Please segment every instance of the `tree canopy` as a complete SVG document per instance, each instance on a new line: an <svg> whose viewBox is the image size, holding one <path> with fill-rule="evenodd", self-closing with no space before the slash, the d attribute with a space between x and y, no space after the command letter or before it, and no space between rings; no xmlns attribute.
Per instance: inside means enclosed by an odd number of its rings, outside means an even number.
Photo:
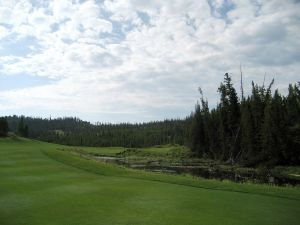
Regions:
<svg viewBox="0 0 300 225"><path fill-rule="evenodd" d="M271 166L281 164L300 164L300 158L300 84L289 85L287 96L282 96L277 89L272 95L271 89L274 79L267 88L264 85L260 86L252 82L252 94L247 97L239 99L230 77L226 72L223 83L222 81L218 90L220 94L220 102L215 109L208 110L207 101L204 101L202 91L201 94L201 102L196 104L196 111L191 115L190 134L190 144L191 148L196 155L225 161L233 163L241 163L250 166L254 166L262 164Z"/></svg>
<svg viewBox="0 0 300 225"><path fill-rule="evenodd" d="M0 137L4 137L7 136L8 131L9 129L7 119L4 117L0 117Z"/></svg>

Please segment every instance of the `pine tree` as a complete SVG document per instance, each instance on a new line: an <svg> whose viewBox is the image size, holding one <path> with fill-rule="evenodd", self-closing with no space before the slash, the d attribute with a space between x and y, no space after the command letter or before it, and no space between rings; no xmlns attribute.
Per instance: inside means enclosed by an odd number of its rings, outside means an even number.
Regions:
<svg viewBox="0 0 300 225"><path fill-rule="evenodd" d="M262 141L262 147L263 151L261 152L262 156L263 162L270 164L268 165L273 165L280 164L286 148L287 140L286 136L287 128L285 118L285 108L282 96L278 92L278 90L276 90L273 98L268 100L266 103L264 118Z"/></svg>
<svg viewBox="0 0 300 225"><path fill-rule="evenodd" d="M290 163L295 164L299 164L300 162L300 82L297 84L293 85L289 85L289 90L288 95L286 99L286 110L287 114L286 117L288 129L287 132L288 146L286 151L284 151L284 156L285 164L289 164Z"/></svg>
<svg viewBox="0 0 300 225"><path fill-rule="evenodd" d="M8 127L8 123L6 118L4 117L0 117L0 137L6 137L9 129Z"/></svg>
<svg viewBox="0 0 300 225"><path fill-rule="evenodd" d="M252 164L251 159L253 157L254 153L253 145L254 143L254 134L253 119L251 114L250 105L250 99L248 96L247 100L244 99L241 103L241 119L240 123L241 129L241 140L239 157L246 165L250 165Z"/></svg>
<svg viewBox="0 0 300 225"><path fill-rule="evenodd" d="M221 125L222 133L221 131L223 146L224 144L223 151L223 158L228 160L233 161L237 155L239 150L240 134L240 108L238 99L236 91L231 81L231 77L226 73L224 77L224 83L221 84L218 90L221 95L221 102L219 106L221 114Z"/></svg>
<svg viewBox="0 0 300 225"><path fill-rule="evenodd" d="M195 114L194 112L191 128L191 134L190 138L191 142L191 150L198 156L203 157L203 156L205 152L205 139L206 139L205 135L203 118L200 105L197 103L195 107Z"/></svg>
<svg viewBox="0 0 300 225"><path fill-rule="evenodd" d="M16 133L21 136L24 137L28 137L29 130L27 124L25 124L24 120L24 116L22 116L18 124Z"/></svg>

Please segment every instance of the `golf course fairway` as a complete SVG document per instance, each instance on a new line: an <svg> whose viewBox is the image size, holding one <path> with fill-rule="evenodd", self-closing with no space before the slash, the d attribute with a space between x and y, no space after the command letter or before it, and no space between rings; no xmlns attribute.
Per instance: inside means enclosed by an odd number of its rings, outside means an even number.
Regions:
<svg viewBox="0 0 300 225"><path fill-rule="evenodd" d="M297 225L300 221L300 189L289 187L273 187L266 185L242 184L201 179L184 176L169 175L132 170L84 158L66 151L62 151L62 146L58 145L14 137L0 139L0 225L95 225L99 224L108 225L262 225Z"/></svg>

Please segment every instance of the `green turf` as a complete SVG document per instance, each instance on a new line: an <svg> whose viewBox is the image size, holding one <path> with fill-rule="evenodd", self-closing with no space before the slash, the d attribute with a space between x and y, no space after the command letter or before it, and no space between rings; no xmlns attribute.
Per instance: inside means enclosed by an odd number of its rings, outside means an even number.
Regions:
<svg viewBox="0 0 300 225"><path fill-rule="evenodd" d="M288 225L299 224L300 216L300 190L296 188L287 188L271 187L264 185L238 184L208 180L195 179L188 177L149 173L127 169L82 158L78 155L62 150L68 147L22 139L8 139L0 139L0 224L33 225L37 224L62 225L95 225L99 224L130 225L144 224L179 225L216 225L220 224L237 225L269 225Z"/></svg>

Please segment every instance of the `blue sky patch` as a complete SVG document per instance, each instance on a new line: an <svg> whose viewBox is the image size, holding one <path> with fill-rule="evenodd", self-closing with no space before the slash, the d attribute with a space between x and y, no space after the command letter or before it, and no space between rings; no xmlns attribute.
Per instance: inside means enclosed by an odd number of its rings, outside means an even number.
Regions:
<svg viewBox="0 0 300 225"><path fill-rule="evenodd" d="M37 76L33 76L24 74L20 74L16 75L8 75L10 76L4 75L0 75L0 91L14 90L17 89L27 88L44 85L49 84L55 80L51 79L50 79L46 77Z"/></svg>
<svg viewBox="0 0 300 225"><path fill-rule="evenodd" d="M7 56L11 55L16 56L25 56L31 53L35 53L39 51L40 45L39 47L38 41L35 37L29 36L19 39L12 35L9 36L11 37L8 37L0 41L0 47L1 45L0 52L0 56Z"/></svg>

